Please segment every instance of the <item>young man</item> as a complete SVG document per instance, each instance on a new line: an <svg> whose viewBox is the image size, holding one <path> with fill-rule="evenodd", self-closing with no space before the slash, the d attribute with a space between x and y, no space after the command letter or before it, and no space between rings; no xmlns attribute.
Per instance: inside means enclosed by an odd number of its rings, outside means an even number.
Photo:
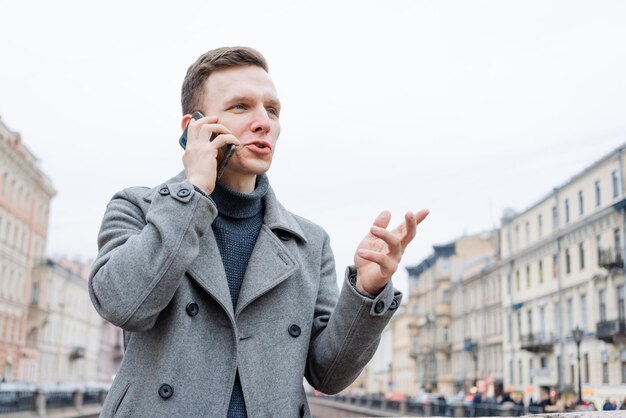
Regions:
<svg viewBox="0 0 626 418"><path fill-rule="evenodd" d="M302 378L324 393L335 393L350 385L374 353L382 331L401 301L401 295L389 282L426 211L407 213L403 224L388 232L389 212L381 213L357 249L354 266L348 268L341 295L336 285L335 266L327 234L318 226L287 211L276 199L265 174L271 164L280 132L280 103L264 58L251 48L221 48L205 53L189 69L182 87L183 129L188 126L187 146L183 156L184 172L154 188L130 188L117 193L108 205L98 238L99 252L88 284L95 309L107 320L125 330L125 356L102 409L102 417L285 417L310 416ZM236 150L218 182L215 175L222 156L222 146L233 144ZM190 117L195 110L207 116L196 121Z"/></svg>

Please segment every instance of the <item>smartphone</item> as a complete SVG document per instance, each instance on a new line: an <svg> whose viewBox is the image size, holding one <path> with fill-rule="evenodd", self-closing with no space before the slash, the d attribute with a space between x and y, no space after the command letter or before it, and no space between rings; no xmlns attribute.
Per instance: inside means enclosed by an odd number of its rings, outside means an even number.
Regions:
<svg viewBox="0 0 626 418"><path fill-rule="evenodd" d="M224 170L227 166L229 160L233 153L235 147L231 144L228 144L222 147L222 153L223 157L221 161L218 165L216 178L219 180ZM187 138L188 126L186 126L179 140L180 146L184 149L186 148ZM203 118L204 116L201 112L195 111L191 116L196 120ZM213 141L218 135L218 133L213 132L209 141Z"/></svg>

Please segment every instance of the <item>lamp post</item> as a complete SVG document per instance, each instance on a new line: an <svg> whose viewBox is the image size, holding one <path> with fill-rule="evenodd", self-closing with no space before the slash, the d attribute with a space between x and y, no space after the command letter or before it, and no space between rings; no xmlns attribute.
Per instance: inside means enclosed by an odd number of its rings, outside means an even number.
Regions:
<svg viewBox="0 0 626 418"><path fill-rule="evenodd" d="M577 348L577 356L578 378L578 392L579 396L578 400L578 404L582 404L582 387L581 380L580 357L580 345L583 338L583 330L577 326L572 332L574 340L576 344Z"/></svg>

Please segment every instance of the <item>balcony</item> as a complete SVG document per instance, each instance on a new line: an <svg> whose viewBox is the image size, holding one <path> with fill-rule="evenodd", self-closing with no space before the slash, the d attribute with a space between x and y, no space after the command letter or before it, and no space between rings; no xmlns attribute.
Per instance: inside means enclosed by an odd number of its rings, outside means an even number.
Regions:
<svg viewBox="0 0 626 418"><path fill-rule="evenodd" d="M596 337L599 339L608 343L616 344L621 343L626 343L626 319L618 319L616 320L606 321L602 321L597 323Z"/></svg>
<svg viewBox="0 0 626 418"><path fill-rule="evenodd" d="M531 352L535 353L544 352L548 353L553 351L554 340L552 335L544 332L533 334L523 335L521 339L521 349Z"/></svg>
<svg viewBox="0 0 626 418"><path fill-rule="evenodd" d="M85 357L85 348L83 347L75 347L70 353L70 360L75 360L80 359Z"/></svg>
<svg viewBox="0 0 626 418"><path fill-rule="evenodd" d="M612 248L608 248L599 251L599 261L598 263L599 267L609 270L616 269L624 269L624 263L622 254L622 250L619 248L616 250Z"/></svg>

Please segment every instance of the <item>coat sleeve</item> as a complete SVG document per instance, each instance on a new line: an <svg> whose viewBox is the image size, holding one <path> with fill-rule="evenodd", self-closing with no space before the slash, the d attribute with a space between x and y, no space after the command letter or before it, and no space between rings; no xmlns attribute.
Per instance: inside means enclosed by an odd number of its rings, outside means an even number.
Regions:
<svg viewBox="0 0 626 418"><path fill-rule="evenodd" d="M89 277L89 294L96 309L103 318L127 331L140 331L152 328L160 312L169 304L188 266L197 257L199 239L209 229L217 214L217 210L212 200L195 191L191 184L187 180L164 186L154 196L147 210L141 208L141 200L144 193L139 193L137 189L128 189L114 195L105 212L98 238L98 254Z"/></svg>
<svg viewBox="0 0 626 418"><path fill-rule="evenodd" d="M326 236L322 258L320 281L305 375L308 382L315 388L323 393L334 394L344 389L353 382L374 354L378 346L382 332L400 303L403 294L393 288L391 280L375 299L359 294L351 281L357 276L354 267L347 267L341 292L338 297L334 259L329 243L328 235Z"/></svg>

